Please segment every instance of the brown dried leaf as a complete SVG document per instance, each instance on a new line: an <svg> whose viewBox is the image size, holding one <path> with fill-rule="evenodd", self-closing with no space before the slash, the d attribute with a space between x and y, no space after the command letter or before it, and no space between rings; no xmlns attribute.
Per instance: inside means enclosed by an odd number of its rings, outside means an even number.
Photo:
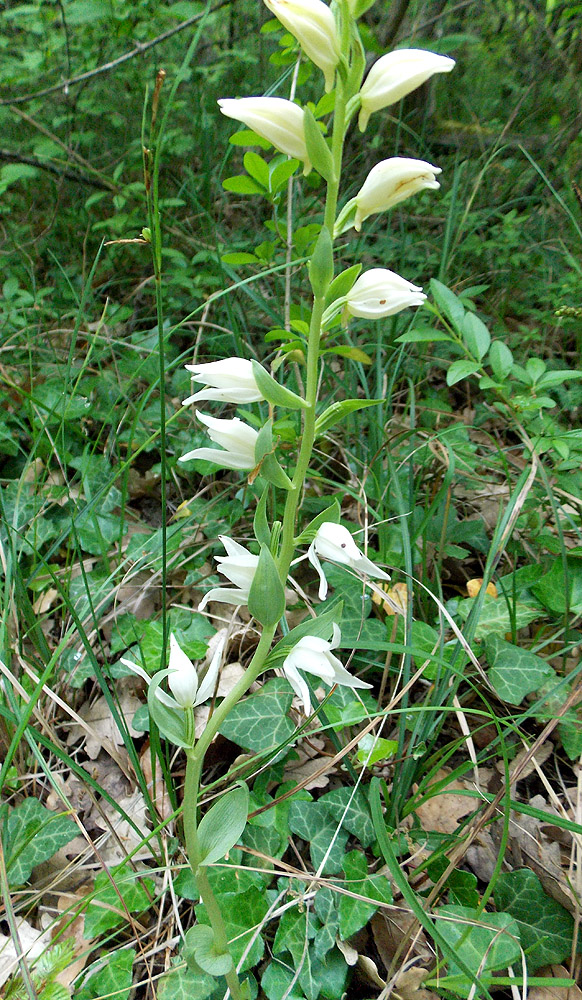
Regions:
<svg viewBox="0 0 582 1000"><path fill-rule="evenodd" d="M535 976L548 977L548 986L538 986L530 987L528 991L528 1000L582 1000L582 992L577 985L568 988L558 987L551 987L551 981L552 977L559 978L571 978L569 972L562 966L558 965L554 965L550 967L546 967L537 971Z"/></svg>
<svg viewBox="0 0 582 1000"><path fill-rule="evenodd" d="M39 956L50 946L50 932L38 930L25 920L19 920L17 924L18 935L23 953L26 959L30 960ZM2 986L13 973L18 971L17 951L14 943L10 937L0 934L0 986Z"/></svg>
<svg viewBox="0 0 582 1000"><path fill-rule="evenodd" d="M430 961L433 956L425 935L412 911L406 908L391 908L377 913L372 917L371 926L375 944L386 970L390 969L393 960L398 952L402 957L413 945L413 954L426 962Z"/></svg>
<svg viewBox="0 0 582 1000"><path fill-rule="evenodd" d="M456 779L452 779L446 788L417 807L416 814L424 830L428 832L455 833L459 820L474 810L475 804L472 798L455 794L455 792L474 787L469 783L465 783ZM450 772L443 768L435 775L435 783L442 781Z"/></svg>
<svg viewBox="0 0 582 1000"><path fill-rule="evenodd" d="M437 1000L437 994L420 987L422 983L429 975L429 971L421 968L412 968L398 974L393 988L395 996L399 997L403 1000L433 1000Z"/></svg>
<svg viewBox="0 0 582 1000"><path fill-rule="evenodd" d="M483 578L476 578L467 581L466 587L469 598L473 598L477 596L481 589L483 584ZM486 588L486 593L495 598L498 598L498 592L494 582L489 582Z"/></svg>
<svg viewBox="0 0 582 1000"><path fill-rule="evenodd" d="M123 745L123 738L113 718L105 697L101 696L92 704L88 701L83 704L79 710L78 715L85 722L87 729L77 723L73 723L68 736L67 743L71 745L84 736L86 740L86 752L90 759L96 759L102 749L117 755L117 747ZM135 714L143 703L123 681L132 680L124 678L118 683L119 707L128 725L131 735L140 736L142 732L132 729L132 721Z"/></svg>

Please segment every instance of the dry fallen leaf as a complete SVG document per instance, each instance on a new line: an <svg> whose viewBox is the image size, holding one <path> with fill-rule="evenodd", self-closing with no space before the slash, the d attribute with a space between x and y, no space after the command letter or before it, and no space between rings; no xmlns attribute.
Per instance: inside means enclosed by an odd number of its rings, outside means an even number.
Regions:
<svg viewBox="0 0 582 1000"><path fill-rule="evenodd" d="M109 867L120 863L125 860L128 854L138 847L144 837L150 832L147 824L148 810L144 799L140 791L136 790L130 795L124 796L118 800L118 805L131 819L143 836L139 834L129 822L123 818L117 810L104 799L100 803L103 816L101 820L101 827L106 826L108 832L105 844L99 846L100 859ZM134 861L147 859L151 857L151 851L147 843L132 857Z"/></svg>
<svg viewBox="0 0 582 1000"><path fill-rule="evenodd" d="M376 913L372 918L370 924L375 944L386 970L390 969L393 960L399 950L402 958L412 944L413 954L426 962L434 958L424 933L419 926L418 921L410 909L393 907Z"/></svg>
<svg viewBox="0 0 582 1000"><path fill-rule="evenodd" d="M548 977L548 986L536 986L528 988L528 1000L582 1000L582 992L577 985L568 988L560 987L551 987L551 981L552 977L559 978L571 978L569 972L562 966L554 965L536 971L536 976Z"/></svg>
<svg viewBox="0 0 582 1000"><path fill-rule="evenodd" d="M475 803L472 798L454 793L458 791L463 791L473 787L472 783L467 783L454 779L443 790L417 807L416 814L424 830L428 832L454 833L458 826L459 820L475 809ZM441 782L449 772L443 768L438 771L435 777L435 783Z"/></svg>
<svg viewBox="0 0 582 1000"><path fill-rule="evenodd" d="M408 599L408 588L406 583L400 582L391 587L383 583L375 584L372 593L372 601L381 607L388 616L393 616L397 613L406 614ZM385 592L387 599L383 599L382 591Z"/></svg>
<svg viewBox="0 0 582 1000"><path fill-rule="evenodd" d="M86 729L77 723L72 724L67 741L68 745L75 743L84 735L86 741L85 750L90 759L96 759L102 749L117 754L117 747L123 745L124 739L117 726L105 697L101 696L93 703L86 701L79 710L78 715L86 724ZM142 736L141 732L132 728L132 721L135 714L143 703L133 692L133 678L123 678L118 683L119 710L124 717L132 736ZM127 680L131 681L131 690L123 682Z"/></svg>
<svg viewBox="0 0 582 1000"><path fill-rule="evenodd" d="M473 598L477 596L481 589L483 584L483 578L477 578L467 581L466 587L469 598ZM489 582L486 588L486 593L495 598L498 598L498 592L496 586L491 582Z"/></svg>
<svg viewBox="0 0 582 1000"><path fill-rule="evenodd" d="M50 945L50 935L49 931L38 930L25 920L21 920L16 924L22 952L28 964L31 959L39 957ZM0 986L2 986L13 973L18 971L17 951L14 943L10 937L0 934Z"/></svg>
<svg viewBox="0 0 582 1000"><path fill-rule="evenodd" d="M393 986L394 994L402 1000L433 1000L437 1000L437 994L422 988L421 987L422 982L428 977L429 973L426 969L418 968L411 968L398 974Z"/></svg>

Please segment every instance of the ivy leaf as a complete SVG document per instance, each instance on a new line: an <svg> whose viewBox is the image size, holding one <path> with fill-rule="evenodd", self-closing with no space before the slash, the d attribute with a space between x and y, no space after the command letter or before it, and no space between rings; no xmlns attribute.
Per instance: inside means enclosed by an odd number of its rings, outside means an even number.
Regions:
<svg viewBox="0 0 582 1000"><path fill-rule="evenodd" d="M438 926L440 933L463 962L476 976L488 971L506 968L518 960L520 955L520 937L517 921L508 913L492 913L457 905L444 905L436 911L439 917ZM449 961L448 975L457 975L462 971L454 962Z"/></svg>
<svg viewBox="0 0 582 1000"><path fill-rule="evenodd" d="M574 928L574 921L571 915L556 901L545 893L541 884L534 872L527 869L500 874L495 891L495 903L498 910L502 910L514 917L519 927L522 945L525 952L529 971L533 972L542 966L559 964L570 955Z"/></svg>
<svg viewBox="0 0 582 1000"><path fill-rule="evenodd" d="M260 962L264 952L264 941L260 934L255 936L257 927L261 924L269 905L263 890L251 885L245 892L217 894L217 898L223 917L229 945L229 951L237 967L252 938L255 938L245 958L241 971L246 971ZM200 904L195 908L198 921L204 925L209 925L210 922L204 905Z"/></svg>
<svg viewBox="0 0 582 1000"><path fill-rule="evenodd" d="M479 621L476 627L475 634L476 639L481 640L490 633L499 633L503 635L512 631L514 627L518 631L540 617L540 609L534 606L518 600L510 608L505 600L486 594L484 600ZM460 601L457 609L458 613L463 620L467 618L477 598L469 598Z"/></svg>
<svg viewBox="0 0 582 1000"><path fill-rule="evenodd" d="M200 971L195 973L188 970L183 958L179 957L175 961L176 966L163 976L157 987L157 994L158 1000L207 1000L216 990L217 982L214 977ZM114 995L114 990L109 991Z"/></svg>
<svg viewBox="0 0 582 1000"><path fill-rule="evenodd" d="M238 703L231 711L219 730L223 736L247 750L258 752L272 748L287 741L294 734L295 726L287 716L294 694L285 678L277 678L267 682L259 691Z"/></svg>
<svg viewBox="0 0 582 1000"><path fill-rule="evenodd" d="M345 855L343 865L346 881L346 886L350 891L380 902L391 903L393 899L389 881L385 876L379 875L368 876L368 868L365 856L362 852L355 850ZM346 940L367 924L378 907L373 903L368 903L350 896L342 894L338 902L340 938Z"/></svg>
<svg viewBox="0 0 582 1000"><path fill-rule="evenodd" d="M336 822L342 822L342 826L350 833L358 838L363 847L369 847L375 842L376 837L368 805L363 787L359 788L355 795L350 787L346 786L334 790L320 797L318 802L324 805Z"/></svg>
<svg viewBox="0 0 582 1000"><path fill-rule="evenodd" d="M314 916L304 908L302 911L293 909L286 912L281 919L273 945L273 954L279 954L287 950L291 953L296 969L301 969L299 976L299 983L308 1000L317 1000L319 989L312 973L310 949L305 944L314 938L316 931L316 922Z"/></svg>
<svg viewBox="0 0 582 1000"><path fill-rule="evenodd" d="M132 987L133 980L132 969L136 953L134 948L125 948L120 950L109 952L90 966L86 972L81 987L75 987L75 1000L92 1000L96 997L116 996L116 1000L128 1000ZM158 991L158 997L162 1000L162 994ZM172 1000L176 998L178 994L173 994Z"/></svg>
<svg viewBox="0 0 582 1000"><path fill-rule="evenodd" d="M498 635L491 634L486 637L485 646L487 660L490 666L488 677L494 689L503 700L514 705L519 705L527 695L537 690L550 679L556 677L554 669L544 660L528 650L501 639Z"/></svg>
<svg viewBox="0 0 582 1000"><path fill-rule="evenodd" d="M37 799L30 797L11 811L2 831L2 840L5 856L6 869L10 886L19 886L27 881L34 867L50 858L63 846L68 843L76 836L77 828L69 816L48 810Z"/></svg>
<svg viewBox="0 0 582 1000"><path fill-rule="evenodd" d="M323 874L338 874L342 869L344 852L348 839L348 832L342 828L337 832L338 824L323 803L294 800L291 805L289 813L289 830L309 842L311 859L314 869L318 870L325 857L325 863L322 870ZM332 846L330 851L328 846L333 842Z"/></svg>
<svg viewBox="0 0 582 1000"><path fill-rule="evenodd" d="M107 931L124 923L127 918L127 912L132 913L142 912L150 907L154 891L154 883L152 879L144 878L138 881L136 873L130 870L126 864L108 872L102 872L97 875L95 882L95 895L86 909L84 927L84 938L91 939L99 937Z"/></svg>

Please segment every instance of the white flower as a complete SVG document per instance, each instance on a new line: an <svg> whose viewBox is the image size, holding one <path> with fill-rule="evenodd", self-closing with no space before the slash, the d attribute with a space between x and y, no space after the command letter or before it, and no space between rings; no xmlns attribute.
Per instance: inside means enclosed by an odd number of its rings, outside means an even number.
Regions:
<svg viewBox="0 0 582 1000"><path fill-rule="evenodd" d="M407 307L421 305L426 298L421 289L392 271L381 268L373 268L360 275L346 297L346 310L351 316L372 319L379 319L396 313Z"/></svg>
<svg viewBox="0 0 582 1000"><path fill-rule="evenodd" d="M196 410L197 418L208 427L208 433L211 440L220 445L223 450L204 447L198 448L180 457L179 461L185 462L194 459L201 459L213 462L222 467L235 470L246 470L255 468L255 448L258 432L243 421L238 418L225 419L215 418Z"/></svg>
<svg viewBox="0 0 582 1000"><path fill-rule="evenodd" d="M428 80L433 74L451 71L456 63L453 59L424 50L414 49L398 49L384 55L374 63L360 91L361 105L359 120L360 131L364 131L371 113L389 106L395 103Z"/></svg>
<svg viewBox="0 0 582 1000"><path fill-rule="evenodd" d="M259 560L259 556L251 554L241 545L227 536L218 536L228 555L215 557L220 571L236 588L213 588L205 595L197 610L201 611L211 601L233 604L237 606L248 603L250 589Z"/></svg>
<svg viewBox="0 0 582 1000"><path fill-rule="evenodd" d="M380 162L371 170L355 199L356 205L355 228L359 233L363 221L372 214L390 209L418 191L427 188L436 189L440 186L434 175L441 173L441 169L421 160L399 157L393 157Z"/></svg>
<svg viewBox="0 0 582 1000"><path fill-rule="evenodd" d="M220 99L218 102L223 114L242 122L273 145L277 150L304 162L304 174L309 174L311 167L305 139L303 110L293 102L282 98L264 97L250 97L235 99Z"/></svg>
<svg viewBox="0 0 582 1000"><path fill-rule="evenodd" d="M319 597L321 601L326 599L328 587L327 581L319 560L320 558L351 567L359 573L375 578L390 580L390 576L368 559L355 543L353 537L347 528L333 522L324 522L319 528L315 537L308 550L308 556L309 560L316 570L320 578Z"/></svg>
<svg viewBox="0 0 582 1000"><path fill-rule="evenodd" d="M371 685L351 675L331 651L337 647L341 641L341 633L339 628L334 622L333 629L333 637L331 643L315 636L306 636L300 639L283 662L282 668L287 679L298 697L302 699L306 716L311 713L309 687L299 671L305 671L318 676L329 685L337 684L354 688L370 688Z"/></svg>
<svg viewBox="0 0 582 1000"><path fill-rule="evenodd" d="M264 0L265 4L281 23L299 42L305 53L324 73L326 93L332 90L335 70L340 58L340 44L335 19L329 7L320 0Z"/></svg>
<svg viewBox="0 0 582 1000"><path fill-rule="evenodd" d="M158 687L155 692L158 700L168 707L174 709L182 709L193 708L203 703L213 694L220 665L224 642L219 645L215 651L211 662L202 677L195 666L179 645L174 635L170 634L170 647L168 684L174 696L173 698ZM122 657L121 662L133 672L150 684L153 678L140 666Z"/></svg>
<svg viewBox="0 0 582 1000"><path fill-rule="evenodd" d="M193 381L204 383L209 387L196 392L183 401L183 405L187 405L199 400L207 400L237 403L248 403L262 400L263 396L257 386L254 376L251 361L234 357L204 364L186 365L186 369L193 373L192 377Z"/></svg>

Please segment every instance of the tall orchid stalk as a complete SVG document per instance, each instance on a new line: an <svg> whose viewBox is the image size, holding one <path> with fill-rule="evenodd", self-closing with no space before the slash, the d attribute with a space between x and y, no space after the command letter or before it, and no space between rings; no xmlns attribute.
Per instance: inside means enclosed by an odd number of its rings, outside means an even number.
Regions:
<svg viewBox="0 0 582 1000"><path fill-rule="evenodd" d="M347 566L360 576L388 580L388 574L365 556L340 520L340 508L335 500L305 528L298 524L301 501L316 438L342 417L370 401L346 400L318 413L322 335L339 322L346 324L351 316L377 320L423 303L423 289L382 266L362 272L358 264L335 276L333 239L353 226L359 231L370 215L388 210L421 189L437 189L439 169L424 161L397 157L382 161L373 168L357 195L338 210L345 136L356 114L363 132L371 115L395 103L434 74L451 71L454 60L423 50L401 49L384 55L372 67L363 85L365 57L356 22L375 0L335 0L330 7L320 0L263 0L323 74L326 91L334 94L330 136L326 138L310 109L280 98L258 96L219 100L222 113L246 125L281 152L301 162L304 175L315 169L326 183L323 219L307 270L312 293L311 317L305 345L306 386L300 395L286 387L257 362L235 357L189 367L197 389L184 404L214 402L240 404L268 401L271 416L258 431L241 417L222 418L197 410L197 419L205 426L213 446L194 449L181 459L204 458L263 484L254 519L255 553L230 538L220 537L227 555L217 557L219 571L229 583L207 592L201 607L211 600L247 607L260 628L260 640L243 676L214 711L198 741L194 739L193 709L211 693L219 667L220 649L205 671L196 669L172 638L169 666L149 681L149 710L163 735L185 750L187 761L183 808L186 850L211 926L197 925L187 932L184 952L189 968L225 978L234 1000L248 996L247 984L240 983L230 954L223 920L207 876L207 866L221 858L240 838L247 820L248 790L242 782L220 799L198 824L197 805L205 753L225 718L264 670L280 666L309 714L312 700L303 673L312 673L328 683L359 687L370 686L350 674L333 652L341 643L341 609L339 605L290 631L285 620L285 585L298 548L309 546L307 555L320 578L319 597L324 601L328 590L322 560ZM301 443L290 475L278 460L272 415L275 409L301 411ZM270 525L267 515L277 494L285 496L283 519ZM160 689L166 676L172 697Z"/></svg>

